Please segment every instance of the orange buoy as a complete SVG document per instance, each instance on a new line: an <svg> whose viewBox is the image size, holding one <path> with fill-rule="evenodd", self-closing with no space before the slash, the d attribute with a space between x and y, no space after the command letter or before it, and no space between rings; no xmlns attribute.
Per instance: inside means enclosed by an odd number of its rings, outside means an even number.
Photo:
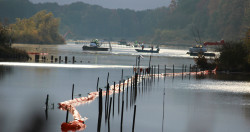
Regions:
<svg viewBox="0 0 250 132"><path fill-rule="evenodd" d="M77 131L84 130L86 128L86 124L85 126L84 121L80 120L76 120L72 121L68 122L69 123L63 122L61 125L61 130L64 131Z"/></svg>

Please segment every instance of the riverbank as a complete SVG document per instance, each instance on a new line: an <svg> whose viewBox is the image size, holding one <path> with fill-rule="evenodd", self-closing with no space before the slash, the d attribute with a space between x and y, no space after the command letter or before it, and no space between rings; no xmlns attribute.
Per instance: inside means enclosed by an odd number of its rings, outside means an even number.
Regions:
<svg viewBox="0 0 250 132"><path fill-rule="evenodd" d="M2 45L0 47L0 61L28 61L30 59L29 55L25 51L10 47Z"/></svg>

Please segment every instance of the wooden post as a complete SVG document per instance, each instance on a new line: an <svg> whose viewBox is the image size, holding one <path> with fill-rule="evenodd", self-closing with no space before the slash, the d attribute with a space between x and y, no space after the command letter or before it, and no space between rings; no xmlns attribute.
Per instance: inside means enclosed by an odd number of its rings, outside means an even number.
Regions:
<svg viewBox="0 0 250 132"><path fill-rule="evenodd" d="M183 74L184 70L184 63L182 66L182 79L183 81L183 76L184 72Z"/></svg>
<svg viewBox="0 0 250 132"><path fill-rule="evenodd" d="M102 89L99 88L99 113L102 113Z"/></svg>
<svg viewBox="0 0 250 132"><path fill-rule="evenodd" d="M173 79L174 77L174 64L173 66Z"/></svg>
<svg viewBox="0 0 250 132"><path fill-rule="evenodd" d="M65 56L65 63L67 63L67 56Z"/></svg>
<svg viewBox="0 0 250 132"><path fill-rule="evenodd" d="M96 89L98 92L99 80L99 76L97 80L97 85Z"/></svg>
<svg viewBox="0 0 250 132"><path fill-rule="evenodd" d="M153 76L154 70L153 66L154 67L152 64L151 69L151 75ZM154 77L152 77L152 78L153 78Z"/></svg>
<svg viewBox="0 0 250 132"><path fill-rule="evenodd" d="M165 64L165 68L164 71L166 77L166 66Z"/></svg>
<svg viewBox="0 0 250 132"><path fill-rule="evenodd" d="M61 56L59 56L59 63L61 63Z"/></svg>
<svg viewBox="0 0 250 132"><path fill-rule="evenodd" d="M196 79L197 77L197 73L198 69L197 68L197 64L196 67Z"/></svg>
<svg viewBox="0 0 250 132"><path fill-rule="evenodd" d="M151 62L151 56L150 54L149 65L149 72L150 74Z"/></svg>
<svg viewBox="0 0 250 132"><path fill-rule="evenodd" d="M134 105L134 112L133 119L132 132L134 132L135 125L135 121L136 111L136 105Z"/></svg>
<svg viewBox="0 0 250 132"><path fill-rule="evenodd" d="M133 77L131 75L131 85L130 98L130 106L131 108L133 96L132 97L133 90L132 92L133 82Z"/></svg>
<svg viewBox="0 0 250 132"><path fill-rule="evenodd" d="M108 111L109 103L109 84L107 84L106 91L105 105L105 120L107 120Z"/></svg>
<svg viewBox="0 0 250 132"><path fill-rule="evenodd" d="M73 56L72 61L73 65L75 62L75 56Z"/></svg>
<svg viewBox="0 0 250 132"><path fill-rule="evenodd" d="M122 70L121 81L123 81L123 68Z"/></svg>
<svg viewBox="0 0 250 132"><path fill-rule="evenodd" d="M190 81L191 71L191 65L190 63L189 72L189 79Z"/></svg>
<svg viewBox="0 0 250 132"><path fill-rule="evenodd" d="M127 85L127 89L126 102L126 110L128 107L128 95L129 87L128 86L129 82L129 78L128 77Z"/></svg>
<svg viewBox="0 0 250 132"><path fill-rule="evenodd" d="M119 81L119 87L118 100L118 115L120 111L120 85L121 81Z"/></svg>
<svg viewBox="0 0 250 132"><path fill-rule="evenodd" d="M122 101L122 107L121 120L121 124L120 131L122 132L123 124L123 117L124 105L124 101Z"/></svg>
<svg viewBox="0 0 250 132"><path fill-rule="evenodd" d="M125 88L125 80L123 80L123 94L125 90L124 86Z"/></svg>
<svg viewBox="0 0 250 132"><path fill-rule="evenodd" d="M156 70L156 66L154 65L153 69L154 67L154 82L155 80Z"/></svg>
<svg viewBox="0 0 250 132"><path fill-rule="evenodd" d="M35 62L39 62L39 55L35 55Z"/></svg>
<svg viewBox="0 0 250 132"><path fill-rule="evenodd" d="M107 80L106 92L105 103L105 122L107 119L107 111L109 104L108 106L109 102L108 93L109 89L108 86L109 88L109 82L108 84L109 78L109 73L108 71Z"/></svg>
<svg viewBox="0 0 250 132"><path fill-rule="evenodd" d="M166 78L166 65L163 67L165 67L164 70L164 82Z"/></svg>
<svg viewBox="0 0 250 132"><path fill-rule="evenodd" d="M53 61L53 55L51 55L51 64Z"/></svg>
<svg viewBox="0 0 250 132"><path fill-rule="evenodd" d="M66 123L68 123L68 118L69 110L67 110L66 117Z"/></svg>
<svg viewBox="0 0 250 132"><path fill-rule="evenodd" d="M109 81L109 71L108 73L107 80L107 85Z"/></svg>
<svg viewBox="0 0 250 132"><path fill-rule="evenodd" d="M113 118L114 116L114 110L115 98L115 81L114 83L113 96Z"/></svg>
<svg viewBox="0 0 250 132"><path fill-rule="evenodd" d="M49 95L48 93L47 96L45 104L46 106L45 113L46 121L48 118L48 110L49 108L48 107Z"/></svg>
<svg viewBox="0 0 250 132"><path fill-rule="evenodd" d="M45 101L46 106L46 110L48 110L48 104L49 98L49 94L47 94L46 103Z"/></svg>
<svg viewBox="0 0 250 132"><path fill-rule="evenodd" d="M158 80L159 78L159 63L158 65Z"/></svg>
<svg viewBox="0 0 250 132"><path fill-rule="evenodd" d="M124 93L125 95L124 91L125 93L124 82L123 80L123 88L122 97L122 101L124 101Z"/></svg>
<svg viewBox="0 0 250 132"><path fill-rule="evenodd" d="M102 89L99 89L99 110L98 119L98 123L97 132L100 132L101 128L102 112Z"/></svg>
<svg viewBox="0 0 250 132"><path fill-rule="evenodd" d="M74 85L73 83L72 90L72 101L74 97Z"/></svg>
<svg viewBox="0 0 250 132"><path fill-rule="evenodd" d="M134 100L136 100L137 94L137 85L138 77L138 73L136 73L135 76L135 96Z"/></svg>

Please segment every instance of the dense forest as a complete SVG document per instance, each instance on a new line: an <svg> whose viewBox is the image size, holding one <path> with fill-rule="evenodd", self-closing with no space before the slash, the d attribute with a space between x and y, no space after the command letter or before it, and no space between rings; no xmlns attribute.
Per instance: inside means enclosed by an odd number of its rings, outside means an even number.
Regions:
<svg viewBox="0 0 250 132"><path fill-rule="evenodd" d="M118 39L124 38L125 39L137 40L162 44L172 42L194 42L198 37L200 41L216 41L221 39L230 40L236 40L243 39L247 30L250 25L250 0L172 0L171 4L167 7L158 8L153 10L135 11L127 9L107 9L99 6L86 4L79 2L68 5L59 5L55 3L33 4L27 0L0 0L0 17L2 21L7 18L9 23L14 23L17 18L28 18L42 10L46 10L53 13L55 17L60 18L61 23L58 31L63 35L67 32L70 32L67 38L76 39L95 38Z"/></svg>

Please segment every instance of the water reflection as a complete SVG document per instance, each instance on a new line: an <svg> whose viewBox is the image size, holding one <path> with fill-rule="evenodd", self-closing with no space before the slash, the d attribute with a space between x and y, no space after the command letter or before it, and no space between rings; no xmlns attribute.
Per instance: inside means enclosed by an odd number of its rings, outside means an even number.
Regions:
<svg viewBox="0 0 250 132"><path fill-rule="evenodd" d="M11 74L13 72L13 68L8 66L1 66L0 64L0 80L2 80L6 74Z"/></svg>
<svg viewBox="0 0 250 132"><path fill-rule="evenodd" d="M248 81L249 83L250 79L250 74L248 73L233 73L229 74L225 73L220 73L215 76L210 76L208 77L216 80L233 81Z"/></svg>

